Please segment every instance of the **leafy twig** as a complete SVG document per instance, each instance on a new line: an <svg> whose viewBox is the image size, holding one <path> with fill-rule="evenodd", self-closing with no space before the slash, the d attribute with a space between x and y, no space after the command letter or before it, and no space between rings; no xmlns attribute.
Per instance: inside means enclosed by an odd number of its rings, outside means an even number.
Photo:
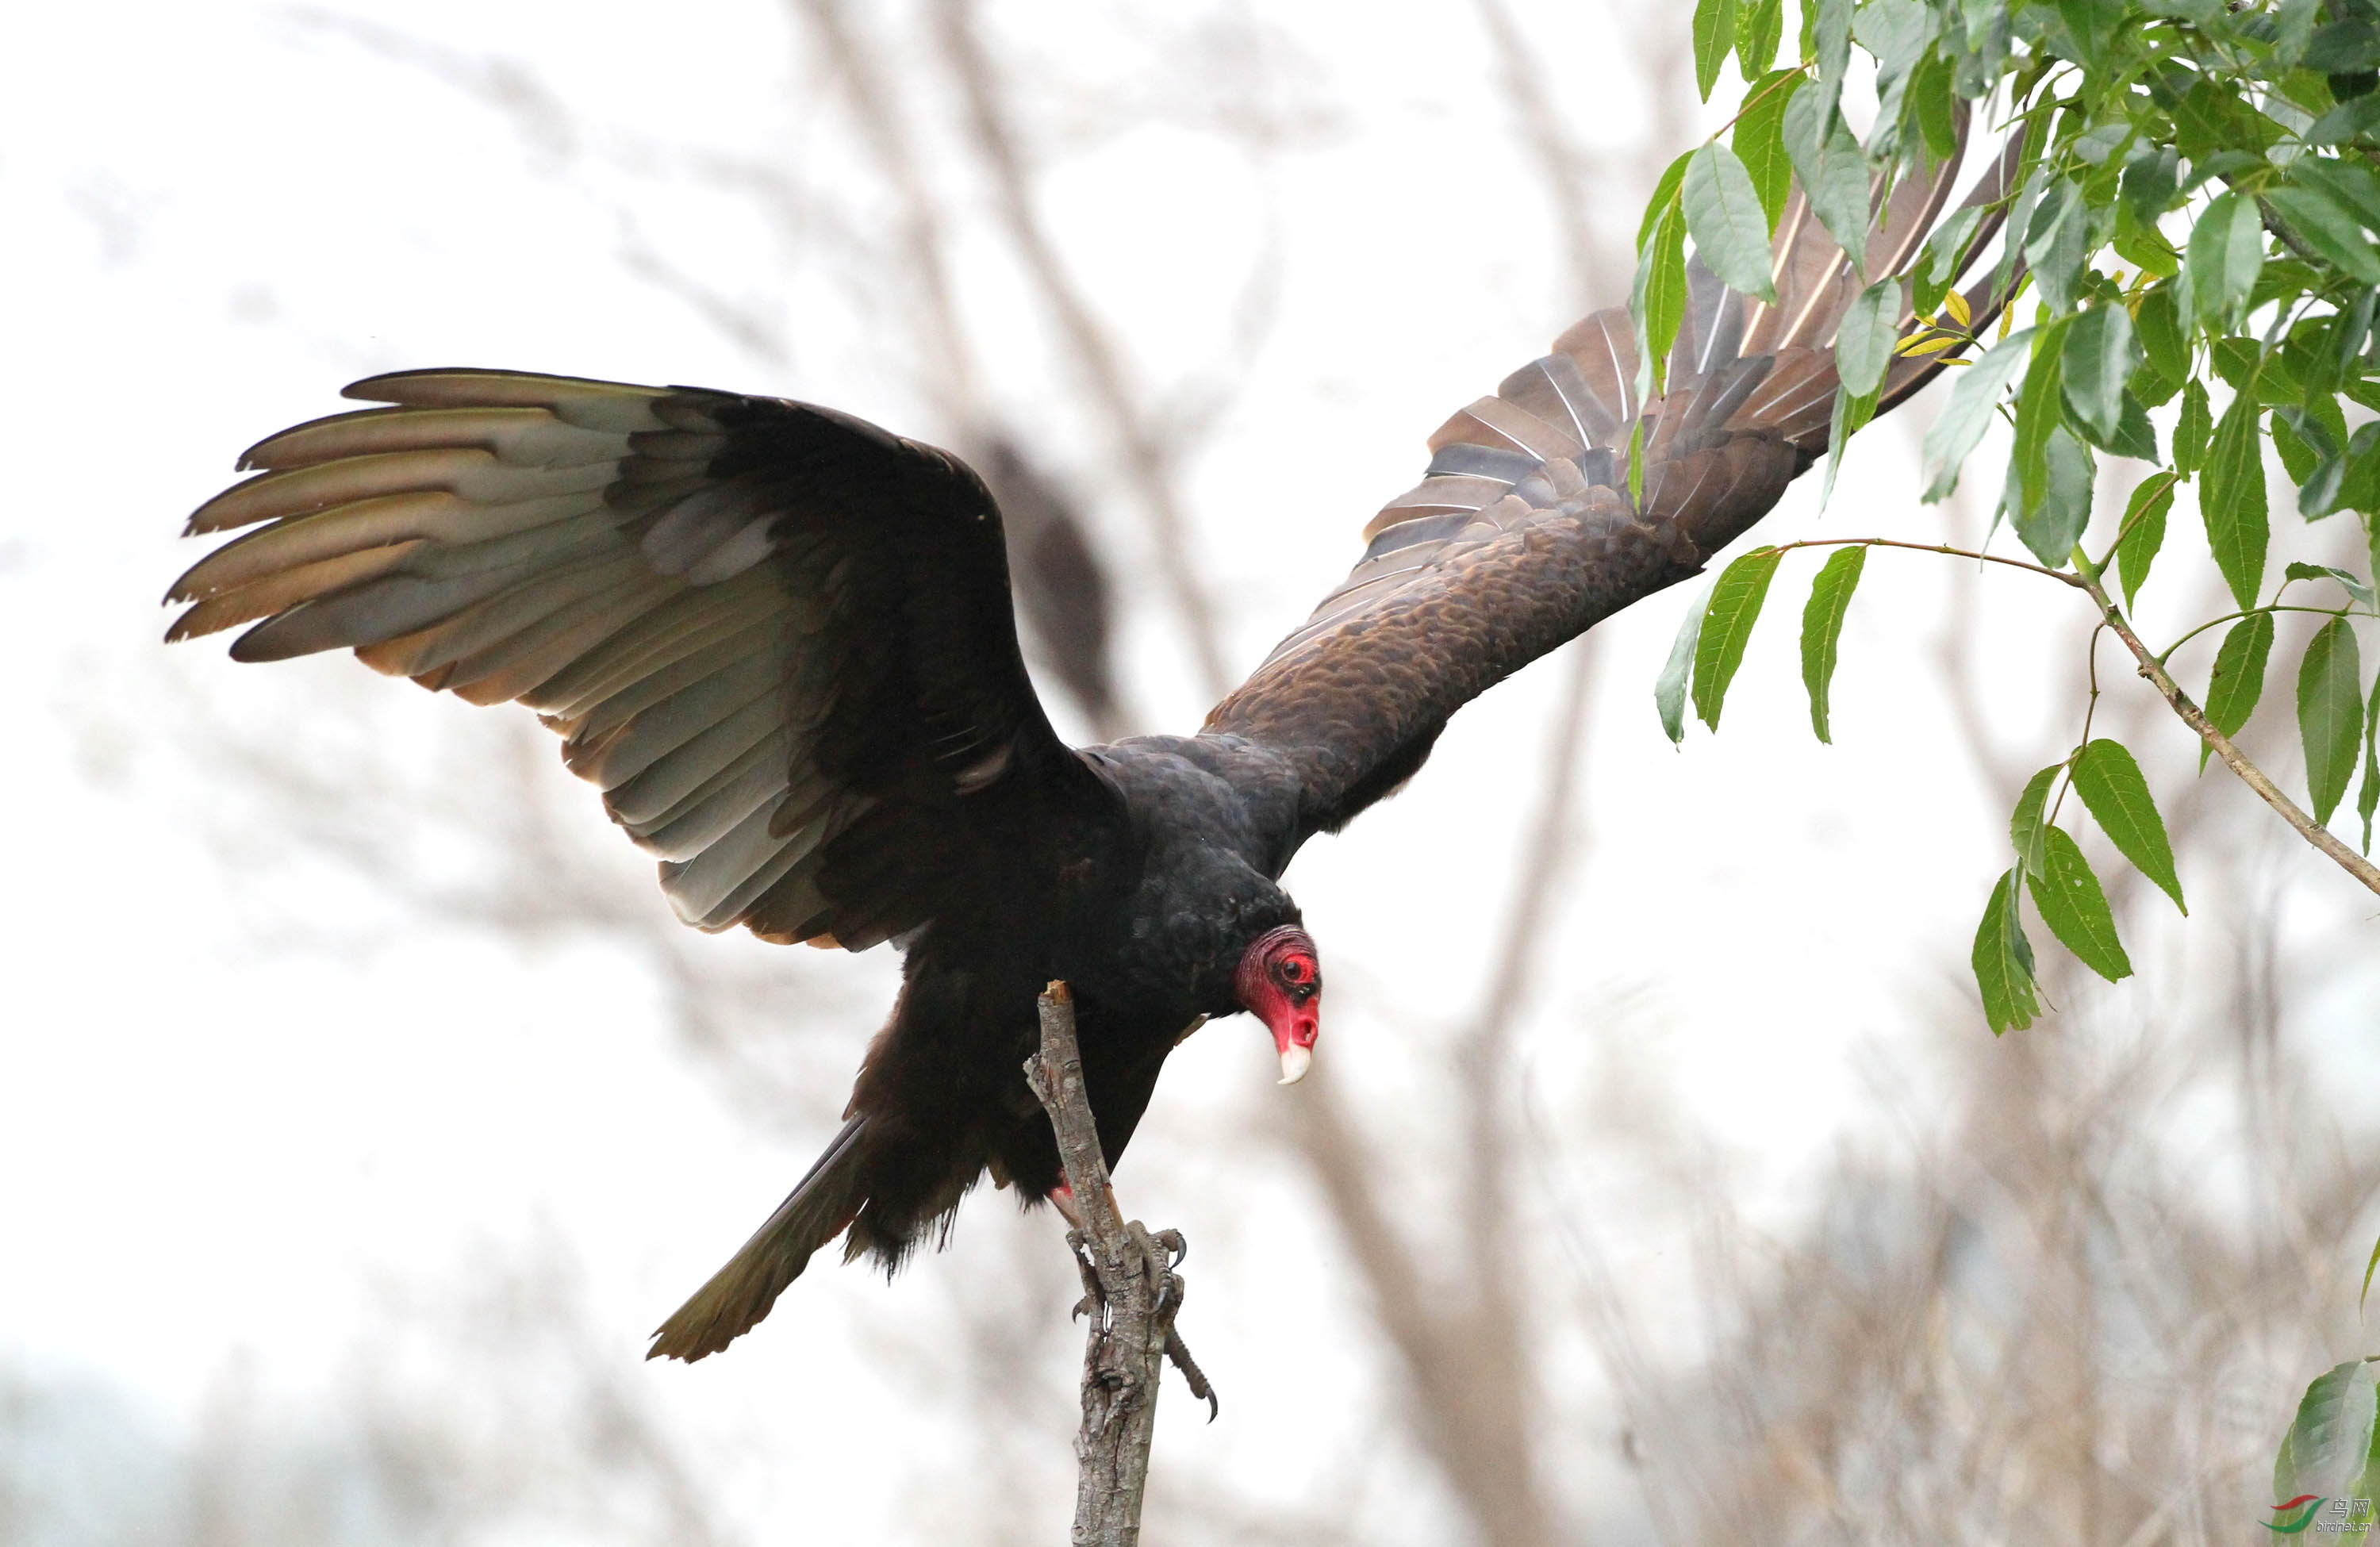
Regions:
<svg viewBox="0 0 2380 1547"><path fill-rule="evenodd" d="M2140 674L2155 687L2177 714L2198 734L2229 769L2308 841L2375 894L2380 894L2380 871L2306 814L2219 731L2167 672L2156 656L2142 642L2105 591L2099 574L2077 545L2073 554L2082 585L2090 593L2109 627L2136 657Z"/></svg>

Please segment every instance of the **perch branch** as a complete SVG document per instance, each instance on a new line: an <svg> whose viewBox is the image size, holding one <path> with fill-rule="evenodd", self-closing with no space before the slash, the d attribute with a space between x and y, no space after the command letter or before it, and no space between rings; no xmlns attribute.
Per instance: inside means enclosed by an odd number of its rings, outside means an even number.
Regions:
<svg viewBox="0 0 2380 1547"><path fill-rule="evenodd" d="M1216 1407L1211 1388L1172 1326L1184 1296L1184 1283L1172 1270L1187 1249L1177 1232L1155 1232L1124 1218L1113 1192L1086 1092L1070 991L1064 981L1051 981L1038 1001L1041 1041L1038 1053L1024 1065L1028 1084L1050 1117L1071 1198L1069 1243L1083 1280L1089 1323L1081 1391L1083 1419L1075 1444L1079 1487L1071 1541L1075 1547L1134 1547L1138 1538L1162 1362L1171 1356L1197 1395Z"/></svg>

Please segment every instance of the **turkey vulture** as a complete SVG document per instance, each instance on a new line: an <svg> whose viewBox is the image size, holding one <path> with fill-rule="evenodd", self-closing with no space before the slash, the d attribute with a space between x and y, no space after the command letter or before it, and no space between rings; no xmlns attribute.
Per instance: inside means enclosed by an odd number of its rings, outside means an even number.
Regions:
<svg viewBox="0 0 2380 1547"><path fill-rule="evenodd" d="M1034 1200L1063 1190L1051 1129L1019 1071L1036 1039L1036 994L1053 978L1073 985L1088 1094L1110 1163L1126 1147L1169 1051L1203 1018L1249 1010L1270 1029L1286 1083L1310 1064L1322 993L1317 949L1278 879L1309 836L1339 828L1415 774L1455 710L1615 610L1691 575L1765 513L1825 449L1836 384L1832 334L1861 281L1796 191L1777 227L1774 307L1728 290L1697 262L1663 397L1637 400L1637 354L1625 309L1598 311L1433 434L1426 477L1371 519L1355 568L1192 736L1141 737L1075 749L1055 736L1021 662L999 513L983 480L955 457L829 408L773 398L474 369L408 371L356 383L345 396L384 406L303 423L251 447L239 466L262 470L198 508L189 533L257 529L212 552L172 586L174 640L248 624L230 654L254 663L346 646L370 666L482 704L516 700L537 712L635 843L659 857L662 888L688 924L858 951L891 940L903 953L902 991L865 1055L840 1134L742 1250L657 1332L651 1354L699 1359L749 1329L829 1239L890 1268L941 1227L985 1170ZM1864 272L1898 273L1950 194L1956 156L1878 197ZM1877 407L1898 404L1939 369L1939 358L1895 361ZM1631 435L1642 428L1641 501L1629 496ZM1968 200L1997 211L2006 162ZM1985 280L1969 300L1988 318L1999 294Z"/></svg>

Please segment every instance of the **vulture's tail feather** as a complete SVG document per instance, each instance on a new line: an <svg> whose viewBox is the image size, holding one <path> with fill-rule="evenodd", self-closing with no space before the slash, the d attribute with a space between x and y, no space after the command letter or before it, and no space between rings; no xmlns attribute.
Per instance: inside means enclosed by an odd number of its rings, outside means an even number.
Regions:
<svg viewBox="0 0 2380 1547"><path fill-rule="evenodd" d="M783 1202L726 1264L657 1330L647 1358L675 1358L691 1363L719 1350L765 1318L780 1293L803 1272L813 1251L845 1229L865 1200L857 1179L866 1117L854 1116Z"/></svg>

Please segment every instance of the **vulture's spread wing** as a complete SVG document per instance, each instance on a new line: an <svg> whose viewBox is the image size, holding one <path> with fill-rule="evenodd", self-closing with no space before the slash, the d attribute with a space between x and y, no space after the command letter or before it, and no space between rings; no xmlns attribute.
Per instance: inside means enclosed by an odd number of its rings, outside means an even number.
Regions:
<svg viewBox="0 0 2380 1547"><path fill-rule="evenodd" d="M1107 786L1056 738L1030 686L1018 651L998 515L979 479L954 457L832 411L786 401L506 372L456 370L398 373L356 384L346 396L395 406L328 418L275 435L248 452L241 466L268 469L200 507L192 534L266 524L215 551L176 581L167 600L188 603L169 640L251 624L231 653L256 662L349 646L370 665L481 703L521 700L563 736L568 766L601 787L610 814L661 863L662 883L681 918L709 931L744 923L764 938L865 947L926 924L962 886L994 883L997 866L1020 862L1021 835L1057 805L1102 810Z"/></svg>
<svg viewBox="0 0 2380 1547"><path fill-rule="evenodd" d="M1779 304L1772 307L1725 288L1697 260L1664 396L1640 404L1633 392L1639 360L1626 309L1598 311L1435 432L1424 481L1383 508L1364 530L1369 545L1346 580L1208 717L1208 731L1247 737L1290 755L1303 787L1299 837L1339 825L1413 774L1454 711L1493 684L1628 603L1692 574L1777 503L1789 481L1825 452L1837 385L1833 334L1861 282L1796 189L1779 220L1772 266ZM1864 269L1873 275L1896 272L1928 234L1951 192L1958 158L1879 197ZM1914 392L1941 364L1933 357L1895 360L1881 389L1879 413ZM1640 419L1643 431L1642 506L1629 498L1628 448ZM1967 202L1997 202L2009 162L2003 157ZM1997 312L1988 279L1967 297L1981 320ZM1992 211L1967 250L1981 251L1998 226Z"/></svg>

